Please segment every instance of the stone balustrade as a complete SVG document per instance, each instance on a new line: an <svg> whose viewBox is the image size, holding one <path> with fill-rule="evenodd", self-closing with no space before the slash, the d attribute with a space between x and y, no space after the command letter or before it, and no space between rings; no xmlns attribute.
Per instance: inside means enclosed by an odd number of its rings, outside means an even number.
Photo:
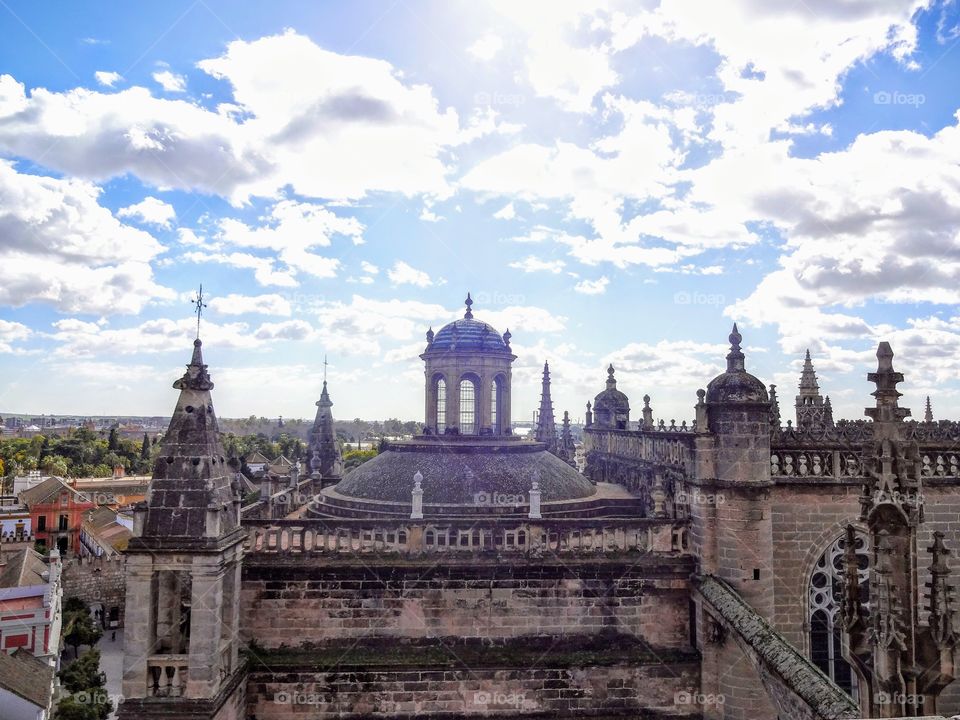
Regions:
<svg viewBox="0 0 960 720"><path fill-rule="evenodd" d="M148 657L147 662L148 673L147 678L147 697L180 697L184 695L187 683L188 671L188 654L163 654Z"/></svg>
<svg viewBox="0 0 960 720"><path fill-rule="evenodd" d="M342 555L387 554L407 555L468 553L517 554L551 553L560 555L583 554L614 554L658 552L684 552L686 548L686 525L682 522L658 519L614 520L601 519L528 521L519 519L486 522L441 521L346 520L281 520L245 523L248 533L245 553L256 555Z"/></svg>
<svg viewBox="0 0 960 720"><path fill-rule="evenodd" d="M625 458L652 464L682 468L686 468L691 460L695 434L684 428L665 428L661 426L659 429L625 430L588 428L584 434L584 449L587 454L592 452Z"/></svg>
<svg viewBox="0 0 960 720"><path fill-rule="evenodd" d="M825 447L821 449L811 449L781 448L771 449L771 476L775 478L824 478L841 479L862 477L862 466L860 450L847 448L842 449ZM960 477L960 453L951 451L921 450L920 455L922 476L933 478L953 478Z"/></svg>

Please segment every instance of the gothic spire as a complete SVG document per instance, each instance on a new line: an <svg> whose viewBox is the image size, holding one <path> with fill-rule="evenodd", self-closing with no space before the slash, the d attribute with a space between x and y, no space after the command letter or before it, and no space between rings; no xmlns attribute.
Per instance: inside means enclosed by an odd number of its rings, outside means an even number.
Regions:
<svg viewBox="0 0 960 720"><path fill-rule="evenodd" d="M323 380L320 398L315 404L318 408L315 421L309 435L308 452L308 467L313 477L328 478L339 478L342 473L342 457L340 447L335 434L334 421L331 409L333 404L329 395L327 381Z"/></svg>
<svg viewBox="0 0 960 720"><path fill-rule="evenodd" d="M769 389L769 394L771 409L771 415L770 419L772 428L779 430L781 421L780 409L775 384L770 384Z"/></svg>
<svg viewBox="0 0 960 720"><path fill-rule="evenodd" d="M172 384L180 394L155 463L146 509L142 537L161 539L168 544L178 542L177 538L194 540L220 538L238 528L239 486L235 473L227 467L210 392L214 386L202 357L200 338L194 340L192 357L184 375Z"/></svg>
<svg viewBox="0 0 960 720"><path fill-rule="evenodd" d="M812 396L819 396L819 387L815 371L813 366L809 349L807 348L799 385L801 395Z"/></svg>
<svg viewBox="0 0 960 720"><path fill-rule="evenodd" d="M904 380L903 374L895 371L892 362L894 355L889 342L884 341L879 344L876 355L878 359L878 368L876 372L868 373L868 380L876 384L876 389L872 394L876 401L875 407L866 409L865 414L876 422L899 422L911 414L909 409L899 407L898 400L902 395L895 386Z"/></svg>
<svg viewBox="0 0 960 720"><path fill-rule="evenodd" d="M926 398L924 420L925 422L930 423L934 421L930 397L929 394Z"/></svg>
<svg viewBox="0 0 960 720"><path fill-rule="evenodd" d="M540 405L535 436L536 441L546 443L548 451L555 452L557 444L557 434L551 395L549 364L545 362L542 375L542 385Z"/></svg>

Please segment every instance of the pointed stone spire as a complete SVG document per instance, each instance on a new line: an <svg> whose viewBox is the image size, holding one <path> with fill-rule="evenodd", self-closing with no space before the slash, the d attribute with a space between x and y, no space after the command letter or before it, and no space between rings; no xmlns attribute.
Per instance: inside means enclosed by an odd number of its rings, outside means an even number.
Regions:
<svg viewBox="0 0 960 720"><path fill-rule="evenodd" d="M575 456L576 450L571 430L569 412L564 410L560 436L560 451L558 455L569 464L576 467Z"/></svg>
<svg viewBox="0 0 960 720"><path fill-rule="evenodd" d="M340 447L337 441L334 428L334 420L331 409L333 404L328 393L327 381L324 379L320 398L316 403L318 409L314 423L309 435L308 454L308 466L311 474L314 478L333 479L339 479L342 474L342 457Z"/></svg>
<svg viewBox="0 0 960 720"><path fill-rule="evenodd" d="M807 429L817 427L833 427L832 409L821 395L809 348L806 351L799 384L799 393L795 399L796 424L798 429Z"/></svg>
<svg viewBox="0 0 960 720"><path fill-rule="evenodd" d="M551 395L549 365L545 361L542 377L542 385L540 405L535 436L536 440L547 444L547 450L554 453L557 448L557 435Z"/></svg>
<svg viewBox="0 0 960 720"><path fill-rule="evenodd" d="M736 322L734 323L731 333L728 338L731 345L731 350L726 357L727 361L727 372L745 372L745 357L741 349L742 337L738 330Z"/></svg>
<svg viewBox="0 0 960 720"><path fill-rule="evenodd" d="M465 301L466 310L464 315L464 319L473 319L472 308L473 302L469 291L467 297Z"/></svg>
<svg viewBox="0 0 960 720"><path fill-rule="evenodd" d="M925 411L924 418L924 422L931 423L934 421L932 410L931 401L929 394L926 398Z"/></svg>
<svg viewBox="0 0 960 720"><path fill-rule="evenodd" d="M815 395L819 395L819 388L809 349L807 348L799 386L802 394Z"/></svg>
<svg viewBox="0 0 960 720"><path fill-rule="evenodd" d="M239 530L239 482L236 473L227 466L210 392L214 386L202 358L201 341L198 337L194 342L192 357L184 375L172 384L180 394L155 462L140 537L149 539L156 546L194 545L199 541L213 542Z"/></svg>

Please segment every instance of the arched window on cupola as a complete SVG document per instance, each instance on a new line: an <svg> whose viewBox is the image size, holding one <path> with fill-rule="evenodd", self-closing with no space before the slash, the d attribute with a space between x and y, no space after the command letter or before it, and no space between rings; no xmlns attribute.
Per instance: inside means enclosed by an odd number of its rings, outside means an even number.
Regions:
<svg viewBox="0 0 960 720"><path fill-rule="evenodd" d="M501 376L496 376L491 383L491 406L490 410L491 424L493 434L498 435L502 433L500 411L502 403L502 392L503 384Z"/></svg>
<svg viewBox="0 0 960 720"><path fill-rule="evenodd" d="M858 697L857 678L851 667L841 655L841 637L843 632L839 615L843 601L845 537L840 537L831 544L819 558L811 575L808 589L809 601L810 654L813 662L839 686L854 697ZM867 605L869 589L869 555L865 536L857 533L855 550L858 562L861 600Z"/></svg>
<svg viewBox="0 0 960 720"><path fill-rule="evenodd" d="M443 377L438 377L435 382L436 412L436 432L443 433L446 428L446 384Z"/></svg>
<svg viewBox="0 0 960 720"><path fill-rule="evenodd" d="M459 421L460 433L473 435L478 433L477 423L479 414L477 405L478 395L476 382L473 378L465 377L460 380L459 396L460 406L460 416Z"/></svg>

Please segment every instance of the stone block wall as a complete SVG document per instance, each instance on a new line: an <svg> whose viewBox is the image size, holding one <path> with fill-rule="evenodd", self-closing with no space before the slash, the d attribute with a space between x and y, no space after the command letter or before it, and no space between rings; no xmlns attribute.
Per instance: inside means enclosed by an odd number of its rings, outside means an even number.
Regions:
<svg viewBox="0 0 960 720"><path fill-rule="evenodd" d="M109 617L111 608L118 608L118 627L123 627L126 601L125 559L122 555L111 558L72 558L64 562L62 568L63 599L74 597L81 599L89 605L98 604L102 605L106 622L106 628L110 627Z"/></svg>
<svg viewBox="0 0 960 720"><path fill-rule="evenodd" d="M649 558L610 562L599 559L574 563L523 561L500 563L467 558L452 565L430 560L389 564L357 563L346 564L308 559L296 565L257 564L253 557L244 561L241 597L241 630L243 639L268 648L379 636L407 638L451 637L501 639L529 636L557 636L614 631L642 638L655 647L674 648L689 647L689 592L687 579L693 568L688 558Z"/></svg>
<svg viewBox="0 0 960 720"><path fill-rule="evenodd" d="M638 717L637 711L649 710L658 717L699 718L700 707L686 699L695 695L699 686L699 666L697 662L669 665L552 667L547 658L541 667L517 669L472 668L468 669L369 670L317 672L252 673L248 688L248 715L259 720L285 720L308 717L318 720L382 717L401 718L426 717L460 718L477 716L518 717L528 715L539 717Z"/></svg>

